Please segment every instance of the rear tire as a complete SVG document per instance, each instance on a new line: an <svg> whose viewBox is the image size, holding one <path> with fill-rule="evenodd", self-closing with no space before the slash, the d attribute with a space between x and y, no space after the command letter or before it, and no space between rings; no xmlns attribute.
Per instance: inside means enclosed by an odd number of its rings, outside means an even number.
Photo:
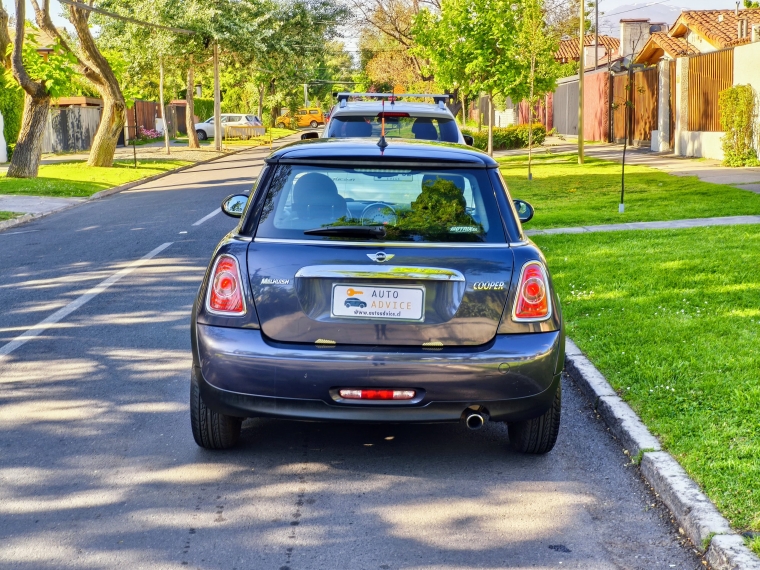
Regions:
<svg viewBox="0 0 760 570"><path fill-rule="evenodd" d="M515 449L523 453L538 454L543 454L551 451L557 440L560 425L561 413L561 383L557 389L552 405L542 416L525 421L508 423L509 440Z"/></svg>
<svg viewBox="0 0 760 570"><path fill-rule="evenodd" d="M277 129L278 128L283 129L285 128L285 124L281 122L280 122L276 124Z"/></svg>
<svg viewBox="0 0 760 570"><path fill-rule="evenodd" d="M313 128L317 128L318 126L318 122L316 121L311 121L310 123L310 127Z"/></svg>
<svg viewBox="0 0 760 570"><path fill-rule="evenodd" d="M190 405L192 433L197 445L206 449L218 450L231 448L237 443L241 431L242 419L215 412L207 407L201 395L195 369L193 369L191 376Z"/></svg>
<svg viewBox="0 0 760 570"><path fill-rule="evenodd" d="M199 140L202 141L204 141L208 139L208 137L205 131L201 130L197 130L196 132Z"/></svg>

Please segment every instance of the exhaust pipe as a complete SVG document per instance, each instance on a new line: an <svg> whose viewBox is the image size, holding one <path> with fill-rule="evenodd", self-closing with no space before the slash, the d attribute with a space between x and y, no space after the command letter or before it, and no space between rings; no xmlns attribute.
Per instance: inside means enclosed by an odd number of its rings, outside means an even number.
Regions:
<svg viewBox="0 0 760 570"><path fill-rule="evenodd" d="M471 408L466 408L462 415L462 419L467 428L471 430L477 430L483 427L484 423L489 420L489 414L485 411L478 411Z"/></svg>
<svg viewBox="0 0 760 570"><path fill-rule="evenodd" d="M472 413L467 416L465 420L465 424L469 430L477 430L483 427L485 422L485 418L479 413Z"/></svg>

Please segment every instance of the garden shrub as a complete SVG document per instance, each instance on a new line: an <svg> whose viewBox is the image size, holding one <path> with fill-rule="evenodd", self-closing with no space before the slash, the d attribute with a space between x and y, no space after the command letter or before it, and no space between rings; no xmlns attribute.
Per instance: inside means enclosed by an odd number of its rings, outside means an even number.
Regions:
<svg viewBox="0 0 760 570"><path fill-rule="evenodd" d="M530 128L526 123L520 125L511 125L507 127L495 127L493 130L493 146L494 150L504 150L522 148L527 148ZM488 129L483 129L479 131L464 128L461 132L473 136L474 142L473 147L483 150L487 150L488 138ZM546 135L546 130L543 124L538 123L534 123L533 128L533 145L539 145L544 142Z"/></svg>
<svg viewBox="0 0 760 570"><path fill-rule="evenodd" d="M2 113L4 121L4 135L10 151L10 145L15 145L20 131L24 101L24 92L11 77L9 73L4 73L0 68L0 113Z"/></svg>
<svg viewBox="0 0 760 570"><path fill-rule="evenodd" d="M722 146L724 154L723 165L734 167L758 165L757 151L754 147L755 139L754 127L757 116L755 104L755 93L750 85L738 85L720 92L719 101L721 127L725 133L722 139Z"/></svg>

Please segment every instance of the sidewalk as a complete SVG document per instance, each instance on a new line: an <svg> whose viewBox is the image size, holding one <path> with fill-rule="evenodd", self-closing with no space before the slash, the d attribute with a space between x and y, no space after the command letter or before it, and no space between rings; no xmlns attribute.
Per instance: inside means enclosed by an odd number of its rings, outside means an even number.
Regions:
<svg viewBox="0 0 760 570"><path fill-rule="evenodd" d="M25 215L17 218L0 222L0 231L37 217L44 216L67 209L85 201L99 198L142 185L176 172L176 170L170 170L157 176L135 181L99 192L88 198L65 198L19 195L0 195L0 211L20 213ZM162 143L157 145L151 144L138 147L138 159L144 158L148 155L161 153L160 157L175 160L194 160L197 164L183 167L187 169L224 156L246 152L261 152L263 158L271 152L268 146L245 147L231 152L223 153L201 149L190 151L179 148L168 156L163 154L164 148ZM83 159L87 160L88 154L84 153L51 158L43 160L43 164ZM273 141L273 150L300 139L300 132ZM125 149L117 148L115 159L132 158L131 154L123 157L124 152L132 153L132 147ZM203 157L192 159L182 154L203 152ZM0 166L0 173L4 171Z"/></svg>
<svg viewBox="0 0 760 570"><path fill-rule="evenodd" d="M573 234L595 232L601 232L635 230L678 229L697 227L760 224L760 216L731 216L729 217L719 217L675 220L668 221L638 222L571 227L530 230L525 231L525 235Z"/></svg>
<svg viewBox="0 0 760 570"><path fill-rule="evenodd" d="M154 159L202 161L221 156L227 153L215 151L212 147L203 147L199 149L189 149L186 144L178 144L174 141L170 145L170 155L165 154L165 149L163 141L138 146L136 150L137 160ZM87 161L89 157L89 151L67 154L43 154L40 165L48 165L66 162ZM134 158L133 147L117 147L114 156L114 160L130 160ZM3 163L0 167L0 174L6 173L10 163Z"/></svg>
<svg viewBox="0 0 760 570"><path fill-rule="evenodd" d="M719 161L706 159L678 157L671 153L656 153L646 148L628 147L626 151L626 164L648 166L676 176L697 176L701 181L732 186L760 194L760 167L729 168L721 166ZM622 163L623 145L600 143L588 144L584 146L584 156ZM553 154L577 153L577 140L568 136L564 141L556 137L547 137L543 145L534 149L534 155L544 155L548 150ZM494 151L494 158L510 156L528 155L527 149L517 149L505 151Z"/></svg>

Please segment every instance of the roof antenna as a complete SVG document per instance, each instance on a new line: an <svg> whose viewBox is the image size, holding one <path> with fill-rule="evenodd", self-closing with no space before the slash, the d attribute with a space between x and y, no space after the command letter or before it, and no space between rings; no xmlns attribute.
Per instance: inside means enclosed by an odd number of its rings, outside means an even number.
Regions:
<svg viewBox="0 0 760 570"><path fill-rule="evenodd" d="M381 124L381 135L380 139L377 144L377 145L382 151L389 146L385 138L385 126L384 103L384 98L382 101Z"/></svg>

